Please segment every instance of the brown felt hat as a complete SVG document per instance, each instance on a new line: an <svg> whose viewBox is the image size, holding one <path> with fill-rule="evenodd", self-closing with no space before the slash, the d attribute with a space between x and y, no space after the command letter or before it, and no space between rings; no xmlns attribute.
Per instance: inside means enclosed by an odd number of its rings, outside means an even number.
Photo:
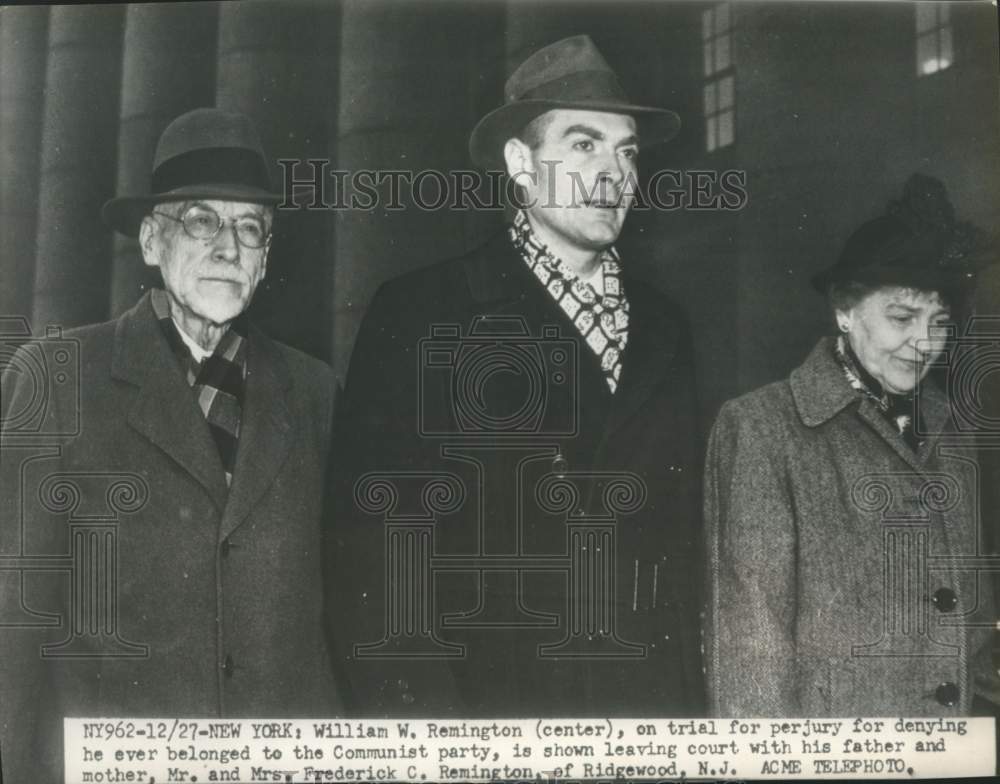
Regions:
<svg viewBox="0 0 1000 784"><path fill-rule="evenodd" d="M201 108L186 113L173 120L161 134L154 156L150 192L142 195L119 196L104 203L101 213L105 224L129 236L136 236L142 219L157 203L198 199L226 200L273 205L282 201L282 196L273 190L260 140L249 118L242 114L214 108Z"/></svg>
<svg viewBox="0 0 1000 784"><path fill-rule="evenodd" d="M482 118L471 134L469 148L472 161L486 169L504 169L502 150L507 140L518 135L531 120L552 109L579 109L629 115L635 118L641 146L645 147L669 140L677 134L681 124L679 116L671 110L634 104L629 101L616 76L588 35L578 35L550 44L531 55L515 70L505 84L505 104Z"/></svg>

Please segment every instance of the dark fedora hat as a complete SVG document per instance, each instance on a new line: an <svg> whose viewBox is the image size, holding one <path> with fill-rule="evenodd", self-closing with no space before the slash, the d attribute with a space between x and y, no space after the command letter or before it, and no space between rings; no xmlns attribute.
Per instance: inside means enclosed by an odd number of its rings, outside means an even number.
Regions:
<svg viewBox="0 0 1000 784"><path fill-rule="evenodd" d="M168 125L159 138L154 157L149 194L116 197L103 204L101 215L107 225L127 235L136 236L142 219L158 203L196 199L226 200L274 205L282 200L281 195L273 192L261 143L249 118L239 113L213 108L199 108L179 116Z"/></svg>
<svg viewBox="0 0 1000 784"><path fill-rule="evenodd" d="M875 286L885 285L909 287L959 296L974 285L977 274L991 262L988 253L993 241L972 223L957 221L944 184L935 177L916 173L906 181L901 198L890 202L884 214L865 222L849 237L835 263L811 278L813 286L822 293L832 284L856 283Z"/></svg>
<svg viewBox="0 0 1000 784"><path fill-rule="evenodd" d="M680 117L670 110L633 104L627 98L616 76L588 35L579 35L558 41L539 50L527 58L512 74L504 86L505 103L481 119L471 134L469 148L472 161L485 168L504 168L502 149L508 139L517 136L530 121L551 109L579 109L630 115L635 118L641 145L646 146L666 141L674 137L680 129Z"/></svg>

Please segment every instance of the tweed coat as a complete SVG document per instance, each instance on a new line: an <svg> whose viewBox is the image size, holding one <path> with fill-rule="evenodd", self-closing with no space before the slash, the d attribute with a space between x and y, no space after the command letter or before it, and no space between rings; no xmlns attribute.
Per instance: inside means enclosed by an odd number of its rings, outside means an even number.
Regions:
<svg viewBox="0 0 1000 784"><path fill-rule="evenodd" d="M771 384L724 405L712 430L706 462L705 510L709 557L709 601L704 632L711 713L729 716L911 716L968 714L976 676L989 677L987 649L992 620L989 576L961 566L960 557L977 556L979 470L972 447L954 431L947 399L930 381L924 383L919 397L925 442L915 454L891 428L874 404L851 389L833 355L831 339L823 339L788 380Z"/></svg>
<svg viewBox="0 0 1000 784"><path fill-rule="evenodd" d="M704 709L698 632L700 479L691 342L681 311L648 285L629 276L625 259L623 281L632 311L619 389L612 398L593 353L517 253L505 233L466 255L419 270L385 284L377 293L359 331L339 412L335 442L343 462L334 479L336 515L331 543L336 602L334 630L350 711L369 715L700 715ZM413 482L428 474L451 474L464 486L465 502L458 509L432 515L435 555L509 555L519 565L551 556L549 569L479 568L473 556L462 565L442 563L426 579L434 585L433 631L455 656L444 661L413 658L413 628L370 658L356 655L356 645L382 641L390 619L385 596L399 582L387 575L384 514L368 514L355 502L355 483L369 472L395 473L404 517L426 515ZM642 507L617 516L615 536L590 550L609 558L603 588L619 639L633 645L623 650L606 635L602 658L572 658L570 648L544 651L538 646L557 645L569 636L569 586L567 518L584 512L598 514L615 472L634 473L646 493ZM546 372L539 385L544 416L514 436L492 424L515 416L532 392L523 372L498 372L473 390L467 384L478 356L535 357ZM533 491L559 471L580 491L570 511L543 511ZM456 347L478 325L480 335L495 329L508 353L480 355L472 342ZM570 379L554 372L558 346L576 359L560 366ZM558 337L542 338L546 327L557 327ZM457 423L461 410L477 421ZM518 324L525 334L504 331Z"/></svg>
<svg viewBox="0 0 1000 784"><path fill-rule="evenodd" d="M2 457L3 482L2 555L64 555L71 545L68 523L111 517L117 538L117 634L85 634L61 652L75 657L41 658L41 645L71 639L68 569L58 574L24 571L0 572L0 608L7 621L35 626L4 629L0 642L0 720L4 781L16 784L61 780L62 716L188 717L323 716L339 710L322 623L320 520L335 384L331 368L250 328L241 433L232 487L227 491L223 468L203 415L164 336L147 296L116 321L68 331L60 342L79 352L79 383L54 384L35 437L5 430ZM5 422L12 426L31 391L12 362L3 380ZM45 436L75 430L73 411L79 410L79 434L54 441ZM61 491L45 483L58 473L67 481ZM58 625L37 627L40 618Z"/></svg>

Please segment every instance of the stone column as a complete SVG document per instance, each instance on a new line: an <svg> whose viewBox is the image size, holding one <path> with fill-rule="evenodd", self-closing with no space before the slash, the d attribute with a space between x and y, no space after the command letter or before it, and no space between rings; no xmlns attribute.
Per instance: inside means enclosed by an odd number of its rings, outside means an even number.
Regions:
<svg viewBox="0 0 1000 784"><path fill-rule="evenodd" d="M111 236L100 220L100 206L114 193L116 165L121 48L124 7L110 6L53 6L51 10L42 130L37 239L37 265L34 284L33 322L36 330L52 323L68 327L108 318Z"/></svg>
<svg viewBox="0 0 1000 784"><path fill-rule="evenodd" d="M493 4L413 3L397 0L374 3L346 0L342 6L337 165L341 170L403 170L415 173L431 169L446 174L471 167L467 151L468 137L482 105L496 106L501 96L493 73L483 64L498 47L502 32L502 6ZM476 214L443 206L429 211L413 204L408 186L403 186L399 201L402 209L387 209L390 187L379 188L381 202L372 209L337 210L334 277L334 365L342 378L361 318L379 284L418 265L460 254L479 242L474 230ZM438 188L429 178L424 185L425 202L437 201Z"/></svg>
<svg viewBox="0 0 1000 784"><path fill-rule="evenodd" d="M0 124L0 228L0 280L0 315L30 317L34 276L42 114L42 99L45 76L49 10L45 7L8 7L0 15Z"/></svg>
<svg viewBox="0 0 1000 784"><path fill-rule="evenodd" d="M254 120L270 163L272 179L276 187L282 187L282 171L277 163L278 158L328 159L336 119L339 4L226 3L219 6L217 78L217 106L243 112ZM317 356L329 358L332 259L329 253L333 223L330 211L281 210L276 221L266 277L259 288L251 309L255 319L269 334Z"/></svg>

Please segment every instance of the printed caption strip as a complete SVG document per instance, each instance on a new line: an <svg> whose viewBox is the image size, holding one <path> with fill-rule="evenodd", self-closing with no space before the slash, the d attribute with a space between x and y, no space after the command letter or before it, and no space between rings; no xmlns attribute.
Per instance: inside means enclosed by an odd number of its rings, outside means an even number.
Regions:
<svg viewBox="0 0 1000 784"><path fill-rule="evenodd" d="M920 778L990 776L995 772L994 719L988 718L952 719L859 718L837 719L726 719L704 720L569 719L458 721L418 720L343 721L307 720L215 720L66 718L64 722L66 784L242 782L333 782L356 781L525 781L712 779Z"/></svg>

